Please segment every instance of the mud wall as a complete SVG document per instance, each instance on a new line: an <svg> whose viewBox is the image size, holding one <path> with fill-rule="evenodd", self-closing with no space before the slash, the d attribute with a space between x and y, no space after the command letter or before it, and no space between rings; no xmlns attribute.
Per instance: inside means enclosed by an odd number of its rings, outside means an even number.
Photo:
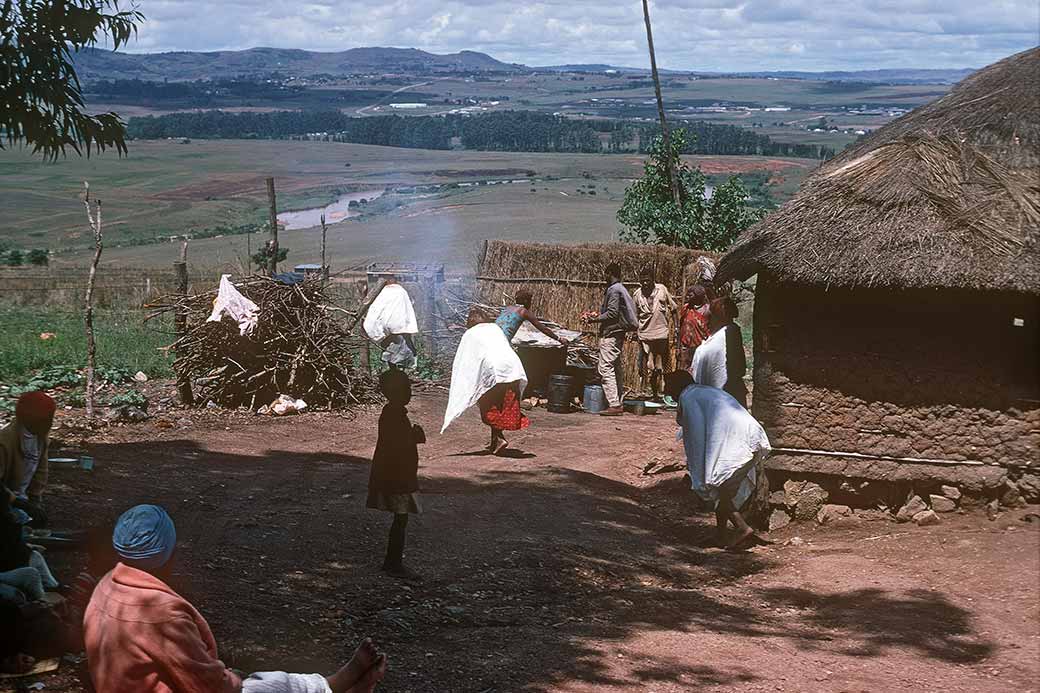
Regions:
<svg viewBox="0 0 1040 693"><path fill-rule="evenodd" d="M880 456L970 460L1005 466L1040 466L1040 391L1038 373L1040 299L1018 294L904 290L838 290L781 284L760 274L756 294L755 327L754 413L767 429L773 446ZM778 454L770 464L776 468L888 479L933 477L993 476L991 472L961 466L931 465L923 466L840 457Z"/></svg>

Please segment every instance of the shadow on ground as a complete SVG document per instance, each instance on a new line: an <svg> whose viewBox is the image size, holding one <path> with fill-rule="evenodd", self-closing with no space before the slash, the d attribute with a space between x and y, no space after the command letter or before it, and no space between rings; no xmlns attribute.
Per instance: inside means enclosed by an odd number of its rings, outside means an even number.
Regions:
<svg viewBox="0 0 1040 693"><path fill-rule="evenodd" d="M57 522L72 525L104 522L138 502L158 502L169 508L178 526L180 563L173 585L198 606L216 632L224 658L241 669L332 670L363 636L372 636L391 653L392 667L386 689L421 691L553 690L565 682L638 687L661 681L680 685L749 683L756 675L738 662L713 661L709 653L665 651L627 659L632 641L653 632L704 632L748 638L773 638L849 656L875 657L890 649L910 649L921 656L958 664L982 661L994 646L973 631L971 615L936 592L893 593L874 589L822 594L798 588L761 590L742 584L748 577L777 567L784 550L736 555L697 546L699 536L709 530L705 520L665 517L644 502L645 490L583 471L543 466L507 471L476 468L464 474L423 477L423 512L408 526L407 561L426 578L415 586L393 581L378 572L390 517L364 508L369 460L355 456L270 450L259 456L205 451L191 440L97 445L94 458L104 461L91 476L60 471L53 505Z"/></svg>

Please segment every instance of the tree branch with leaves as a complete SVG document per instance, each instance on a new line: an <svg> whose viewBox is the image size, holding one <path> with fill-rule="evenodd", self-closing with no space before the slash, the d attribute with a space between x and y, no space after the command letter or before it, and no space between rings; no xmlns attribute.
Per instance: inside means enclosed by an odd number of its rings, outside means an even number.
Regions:
<svg viewBox="0 0 1040 693"><path fill-rule="evenodd" d="M686 130L678 129L671 133L669 157L662 136L655 138L644 166L644 176L627 188L623 204L617 214L617 221L625 226L620 235L623 241L647 244L652 243L714 251L726 250L741 232L764 216L765 211L748 205L749 195L738 177L733 177L715 189L710 198L706 196L707 179L700 169L692 167L679 157L687 145ZM670 164L674 165L680 203L676 205L669 168Z"/></svg>
<svg viewBox="0 0 1040 693"><path fill-rule="evenodd" d="M0 148L20 143L52 160L71 148L79 155L114 148L121 153L126 153L125 126L116 113L86 114L80 81L75 69L74 54L105 39L116 50L134 36L144 16L133 7L123 10L118 0L0 0L0 128L3 132Z"/></svg>

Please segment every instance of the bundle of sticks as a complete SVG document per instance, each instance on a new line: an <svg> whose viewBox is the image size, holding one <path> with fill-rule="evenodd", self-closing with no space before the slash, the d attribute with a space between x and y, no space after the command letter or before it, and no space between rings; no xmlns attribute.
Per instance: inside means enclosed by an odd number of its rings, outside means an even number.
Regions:
<svg viewBox="0 0 1040 693"><path fill-rule="evenodd" d="M217 294L216 290L188 296L178 295L167 296L148 306L153 309L150 318L169 313L187 315L187 331L169 347L175 353L174 370L193 384L196 402L203 404L209 401L228 407L246 406L255 410L282 395L304 400L310 408L348 408L352 405L378 401L375 383L356 366L358 338L352 336L333 319L332 312L343 310L327 304L321 280L315 279L292 285L286 285L268 277L251 276L234 280L235 288L259 307L257 324L250 332L241 336L239 325L226 315L218 322L207 322Z"/></svg>

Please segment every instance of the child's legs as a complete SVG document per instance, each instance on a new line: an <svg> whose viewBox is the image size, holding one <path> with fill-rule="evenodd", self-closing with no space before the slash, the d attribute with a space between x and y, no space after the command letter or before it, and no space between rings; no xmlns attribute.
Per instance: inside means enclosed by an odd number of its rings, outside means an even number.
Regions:
<svg viewBox="0 0 1040 693"><path fill-rule="evenodd" d="M402 562L406 528L408 521L408 513L395 513L393 522L391 527L385 563L389 566L394 567L400 566Z"/></svg>

